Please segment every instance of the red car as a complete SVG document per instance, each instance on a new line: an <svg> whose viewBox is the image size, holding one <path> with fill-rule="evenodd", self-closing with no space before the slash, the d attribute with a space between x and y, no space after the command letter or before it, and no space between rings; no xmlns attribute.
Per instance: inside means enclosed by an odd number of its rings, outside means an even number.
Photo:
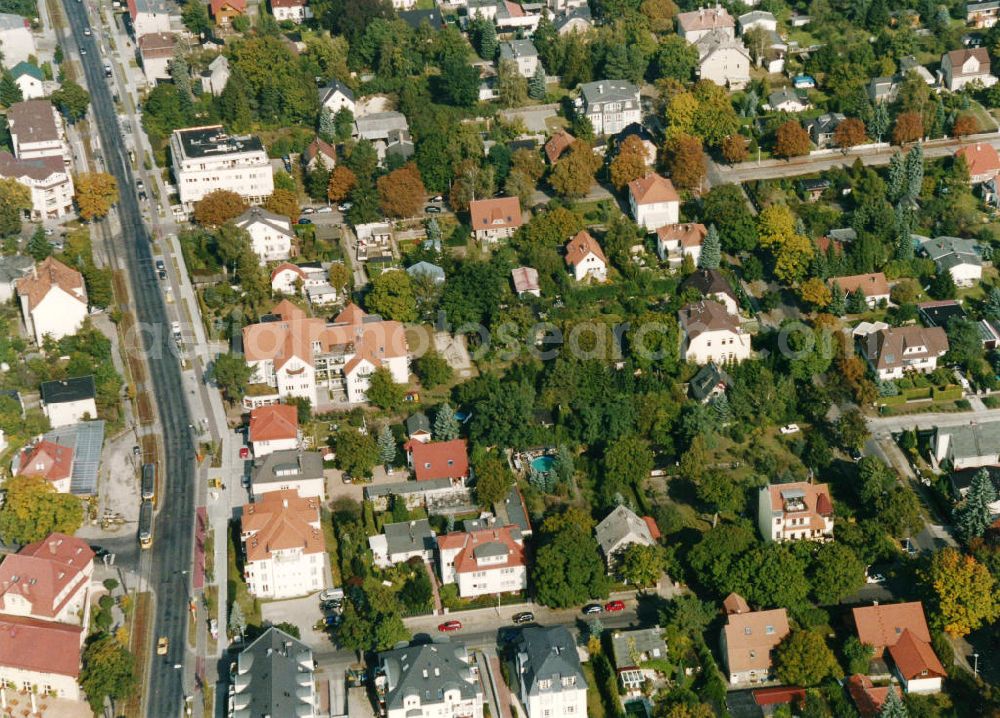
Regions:
<svg viewBox="0 0 1000 718"><path fill-rule="evenodd" d="M438 630L442 632L447 632L459 630L462 628L462 623L457 620L450 620L443 623L438 626Z"/></svg>
<svg viewBox="0 0 1000 718"><path fill-rule="evenodd" d="M240 448L239 453L240 459L248 459L250 455L249 447L245 446Z"/></svg>
<svg viewBox="0 0 1000 718"><path fill-rule="evenodd" d="M607 612L616 612L625 610L625 604L620 600L615 600L609 602L605 604L604 609Z"/></svg>

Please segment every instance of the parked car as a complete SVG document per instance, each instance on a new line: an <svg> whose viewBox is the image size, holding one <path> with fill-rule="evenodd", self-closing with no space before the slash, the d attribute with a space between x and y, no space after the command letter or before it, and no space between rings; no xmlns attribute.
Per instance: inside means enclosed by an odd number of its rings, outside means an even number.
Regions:
<svg viewBox="0 0 1000 718"><path fill-rule="evenodd" d="M582 613L589 615L590 614L597 614L603 612L603 608L600 604L592 603L594 604L589 604L583 607Z"/></svg>
<svg viewBox="0 0 1000 718"><path fill-rule="evenodd" d="M339 599L332 599L332 600L321 602L320 606L321 610L329 612L339 610L342 606L342 601Z"/></svg>
<svg viewBox="0 0 1000 718"><path fill-rule="evenodd" d="M429 205L424 208L425 213L442 213L442 208L433 205Z"/></svg>
<svg viewBox="0 0 1000 718"><path fill-rule="evenodd" d="M326 588L319 595L319 600L322 602L337 599L343 600L344 596L343 588Z"/></svg>
<svg viewBox="0 0 1000 718"><path fill-rule="evenodd" d="M442 623L438 626L438 630L442 632L448 632L460 630L462 627L462 623L457 620L450 620Z"/></svg>
<svg viewBox="0 0 1000 718"><path fill-rule="evenodd" d="M339 205L338 206L338 210L342 212L349 210L353 205L351 202L346 202Z"/></svg>
<svg viewBox="0 0 1000 718"><path fill-rule="evenodd" d="M520 625L533 622L535 619L534 613L527 611L515 614L512 618L513 623Z"/></svg>
<svg viewBox="0 0 1000 718"><path fill-rule="evenodd" d="M97 558L102 558L110 554L109 550L106 549L98 545L90 545L90 549L94 552Z"/></svg>
<svg viewBox="0 0 1000 718"><path fill-rule="evenodd" d="M141 450L139 445L134 445L133 448L133 454L134 456L138 456L141 454Z"/></svg>
<svg viewBox="0 0 1000 718"><path fill-rule="evenodd" d="M443 201L443 196L441 195L437 195L433 197L432 197L430 201L435 202L439 202Z"/></svg>
<svg viewBox="0 0 1000 718"><path fill-rule="evenodd" d="M792 423L781 427L780 432L785 435L788 435L797 433L800 431L800 427L796 424Z"/></svg>
<svg viewBox="0 0 1000 718"><path fill-rule="evenodd" d="M877 573L871 573L866 576L866 582L869 584L877 584L882 583L886 580L883 574Z"/></svg>
<svg viewBox="0 0 1000 718"><path fill-rule="evenodd" d="M306 207L301 210L302 215L303 214L312 214L316 212L315 208L310 207Z"/></svg>
<svg viewBox="0 0 1000 718"><path fill-rule="evenodd" d="M342 617L338 614L327 615L324 619L324 624L327 626L335 626L339 625L343 621Z"/></svg>
<svg viewBox="0 0 1000 718"><path fill-rule="evenodd" d="M614 600L605 604L604 609L607 612L619 612L625 610L625 605L623 601L619 600Z"/></svg>
<svg viewBox="0 0 1000 718"><path fill-rule="evenodd" d="M297 221L299 225L308 225L313 224L312 220L308 218L301 218Z"/></svg>
<svg viewBox="0 0 1000 718"><path fill-rule="evenodd" d="M84 29L84 32L85 36L89 36L88 37L92 35L92 30L88 27Z"/></svg>
<svg viewBox="0 0 1000 718"><path fill-rule="evenodd" d="M328 206L323 206L325 207L320 207L316 209L316 213L319 214L331 213L333 212L333 208Z"/></svg>
<svg viewBox="0 0 1000 718"><path fill-rule="evenodd" d="M248 459L250 456L250 452L249 447L245 446L241 446L239 450L239 455L240 459Z"/></svg>
<svg viewBox="0 0 1000 718"><path fill-rule="evenodd" d="M211 618L209 627L210 633L213 639L217 640L219 635L218 622L217 618Z"/></svg>

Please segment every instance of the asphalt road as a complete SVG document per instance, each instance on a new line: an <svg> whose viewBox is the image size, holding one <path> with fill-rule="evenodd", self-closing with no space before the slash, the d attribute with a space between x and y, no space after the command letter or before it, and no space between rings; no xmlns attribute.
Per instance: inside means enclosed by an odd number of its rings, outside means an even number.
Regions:
<svg viewBox="0 0 1000 718"><path fill-rule="evenodd" d="M91 97L90 119L100 138L106 169L117 178L121 197L117 208L122 230L115 240L116 255L123 260L132 282L132 304L139 326L143 328L142 339L151 384L143 388L154 391L157 402L164 455L164 498L156 518L152 554L151 583L156 593L154 634L170 639L170 655L152 661L147 683L147 715L162 716L181 715L183 699L183 665L188 656L186 645L187 604L190 597L189 570L192 564L194 497L194 444L188 427L190 422L179 365L175 356L163 299L153 268L150 239L134 189L131 168L124 154L112 97L95 36L84 36L83 29L91 25L82 2L64 0L64 6L77 47L87 49L80 58Z"/></svg>

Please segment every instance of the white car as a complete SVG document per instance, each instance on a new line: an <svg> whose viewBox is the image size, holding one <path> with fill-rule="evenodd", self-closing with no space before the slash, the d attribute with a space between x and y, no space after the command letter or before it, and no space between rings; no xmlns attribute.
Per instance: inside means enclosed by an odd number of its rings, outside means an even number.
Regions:
<svg viewBox="0 0 1000 718"><path fill-rule="evenodd" d="M306 207L302 209L301 214L311 214L315 213L315 209L311 207Z"/></svg>
<svg viewBox="0 0 1000 718"><path fill-rule="evenodd" d="M327 588L322 591L319 596L319 600L322 602L341 599L344 599L344 593L342 588Z"/></svg>
<svg viewBox="0 0 1000 718"><path fill-rule="evenodd" d="M317 214L333 213L333 207L325 206L324 207L320 207L315 210Z"/></svg>
<svg viewBox="0 0 1000 718"><path fill-rule="evenodd" d="M797 433L800 431L800 427L798 425L793 423L781 427L780 430L781 434L788 435Z"/></svg>
<svg viewBox="0 0 1000 718"><path fill-rule="evenodd" d="M209 627L210 633L213 639L217 640L219 635L218 622L217 618L211 618Z"/></svg>
<svg viewBox="0 0 1000 718"><path fill-rule="evenodd" d="M872 574L868 574L865 581L869 584L879 584L884 582L885 578L882 574L878 573L874 573Z"/></svg>
<svg viewBox="0 0 1000 718"><path fill-rule="evenodd" d="M88 37L92 35L92 32L90 28L88 27L89 28L85 28L84 31L85 36L89 36Z"/></svg>

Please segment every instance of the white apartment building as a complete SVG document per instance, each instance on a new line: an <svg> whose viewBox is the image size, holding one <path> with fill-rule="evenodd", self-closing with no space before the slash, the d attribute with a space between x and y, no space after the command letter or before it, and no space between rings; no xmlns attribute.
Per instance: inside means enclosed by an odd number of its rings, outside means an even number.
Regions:
<svg viewBox="0 0 1000 718"><path fill-rule="evenodd" d="M517 648L516 667L522 705L526 706L528 718L587 717L587 685L573 636L565 626L530 626L523 629Z"/></svg>
<svg viewBox="0 0 1000 718"><path fill-rule="evenodd" d="M88 600L94 568L94 553L85 541L79 538L54 532L43 540L24 546L18 553L6 555L0 565L0 614L75 625L88 625L89 609Z"/></svg>
<svg viewBox="0 0 1000 718"><path fill-rule="evenodd" d="M7 179L14 179L20 184L28 188L31 196L31 209L26 213L30 220L57 219L74 213L74 187L72 179L61 157L48 157L37 159L19 160L6 151L0 151L0 177Z"/></svg>
<svg viewBox="0 0 1000 718"><path fill-rule="evenodd" d="M775 542L799 540L832 540L834 525L833 505L827 484L813 484L805 482L773 484L760 488L758 496L758 523L764 542Z"/></svg>
<svg viewBox="0 0 1000 718"><path fill-rule="evenodd" d="M466 598L524 590L527 586L527 574L522 534L517 526L510 525L504 527L483 529L469 532L456 532L437 537L438 556L440 577L443 584L456 583L461 597Z"/></svg>
<svg viewBox="0 0 1000 718"><path fill-rule="evenodd" d="M308 318L303 310L285 299L271 311L278 321L269 321L243 327L244 356L253 373L251 381L269 386L275 390L273 395L250 397L264 404L284 396L298 396L310 399L314 407L332 400L365 403L371 375L380 367L386 367L396 383L405 384L409 381L408 349L403 324L368 314L351 303L329 323L322 318Z"/></svg>
<svg viewBox="0 0 1000 718"><path fill-rule="evenodd" d="M381 713L386 718L484 718L484 696L476 665L472 662L464 644L457 642L412 645L379 653L374 682L376 695Z"/></svg>
<svg viewBox="0 0 1000 718"><path fill-rule="evenodd" d="M262 458L255 460L250 480L250 491L255 501L266 494L290 491L303 498L316 498L323 502L326 497L326 478L324 472L322 454L316 451L305 451L295 448L272 451Z"/></svg>
<svg viewBox="0 0 1000 718"><path fill-rule="evenodd" d="M290 219L283 215L279 215L259 207L251 207L233 221L235 226L249 232L252 249L262 262L284 261L292 256L295 236Z"/></svg>
<svg viewBox="0 0 1000 718"><path fill-rule="evenodd" d="M277 21L289 21L300 25L304 20L313 18L313 13L306 0L271 0L271 5L272 13Z"/></svg>
<svg viewBox="0 0 1000 718"><path fill-rule="evenodd" d="M214 125L175 130L170 141L173 172L181 202L187 211L192 211L195 203L211 192L217 190L227 190L240 194L249 204L258 204L273 193L274 187L271 165L260 139L254 136L232 136L225 134L221 125Z"/></svg>
<svg viewBox="0 0 1000 718"><path fill-rule="evenodd" d="M2 63L4 68L9 69L21 62L27 61L31 55L37 55L37 51L28 20L20 15L5 13L0 13L0 53L2 53Z"/></svg>
<svg viewBox="0 0 1000 718"><path fill-rule="evenodd" d="M241 539L245 553L244 576L250 593L260 599L280 599L304 596L323 589L327 584L328 565L323 534L320 524L320 501L317 497L301 498L293 489L264 494L253 503L244 505L241 520Z"/></svg>
<svg viewBox="0 0 1000 718"><path fill-rule="evenodd" d="M170 21L170 8L165 0L127 0L127 7L132 26L133 36L137 38L150 33L167 33L171 32Z"/></svg>
<svg viewBox="0 0 1000 718"><path fill-rule="evenodd" d="M714 300L708 299L687 305L679 311L679 321L682 333L682 346L684 359L700 365L715 363L720 365L730 362L740 362L750 357L752 353L750 336L741 329L739 317L729 313L723 305Z"/></svg>
<svg viewBox="0 0 1000 718"><path fill-rule="evenodd" d="M522 40L515 40L501 43L499 49L499 62L509 61L515 64L519 73L522 77L529 78L533 77L539 64L539 58L537 49L531 40L526 39Z"/></svg>
<svg viewBox="0 0 1000 718"><path fill-rule="evenodd" d="M15 103L8 108L7 115L14 155L18 160L38 159L48 157L57 157L68 165L70 160L70 152L66 141L62 123L57 111L48 99L34 99Z"/></svg>
<svg viewBox="0 0 1000 718"><path fill-rule="evenodd" d="M640 95L638 87L630 82L618 80L603 80L598 82L585 83L580 86L581 95L576 101L577 109L591 121L595 135L610 135L618 133L630 124L641 122L641 112Z"/></svg>
<svg viewBox="0 0 1000 718"><path fill-rule="evenodd" d="M80 673L80 651L85 635L82 626L41 620L20 616L0 614L0 633L5 637L0 643L0 682L27 692L37 692L73 701L81 701L82 695L78 681ZM8 691L8 696L12 697L13 691Z"/></svg>
<svg viewBox="0 0 1000 718"><path fill-rule="evenodd" d="M80 329L88 315L88 300L82 274L50 256L37 265L30 274L19 279L15 284L24 323L28 331L34 338L37 345L41 346L46 335L57 339L74 334Z"/></svg>
<svg viewBox="0 0 1000 718"><path fill-rule="evenodd" d="M680 198L671 181L653 172L643 177L628 183L630 209L637 224L652 232L666 225L676 225L679 221Z"/></svg>

